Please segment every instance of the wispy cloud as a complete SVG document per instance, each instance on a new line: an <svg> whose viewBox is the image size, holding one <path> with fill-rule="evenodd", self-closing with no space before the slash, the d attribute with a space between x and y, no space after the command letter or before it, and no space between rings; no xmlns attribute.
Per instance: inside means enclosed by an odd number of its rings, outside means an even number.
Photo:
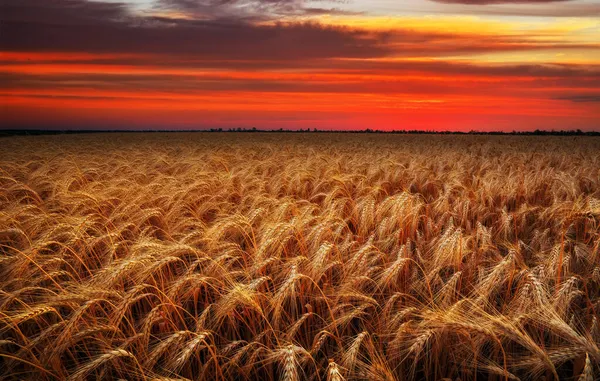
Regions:
<svg viewBox="0 0 600 381"><path fill-rule="evenodd" d="M250 20L267 20L277 18L282 16L331 15L339 15L356 14L356 12L341 9L338 7L327 7L318 6L324 2L321 0L158 0L157 9L161 9L176 10L184 12L193 17L200 18ZM327 0L328 3L337 4L342 4L347 1L341 0Z"/></svg>
<svg viewBox="0 0 600 381"><path fill-rule="evenodd" d="M578 103L600 102L600 94L576 94L574 95L570 95L558 97L557 99L564 100L566 100Z"/></svg>
<svg viewBox="0 0 600 381"><path fill-rule="evenodd" d="M535 4L556 3L572 1L574 0L431 0L441 3L448 3L465 4L478 5L501 4Z"/></svg>
<svg viewBox="0 0 600 381"><path fill-rule="evenodd" d="M595 17L600 15L600 3L595 2L591 3L578 0L427 0L425 1L438 3L442 8L435 11L441 13L452 13L494 16L512 16L561 18L568 17Z"/></svg>

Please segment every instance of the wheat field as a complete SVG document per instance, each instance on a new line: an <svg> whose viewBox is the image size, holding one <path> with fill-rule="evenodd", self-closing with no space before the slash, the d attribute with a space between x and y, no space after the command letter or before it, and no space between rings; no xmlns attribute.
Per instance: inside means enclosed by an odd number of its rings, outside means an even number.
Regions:
<svg viewBox="0 0 600 381"><path fill-rule="evenodd" d="M46 380L405 380L598 380L600 367L600 139L588 137L559 137L234 133L102 134L0 138L0 378Z"/></svg>

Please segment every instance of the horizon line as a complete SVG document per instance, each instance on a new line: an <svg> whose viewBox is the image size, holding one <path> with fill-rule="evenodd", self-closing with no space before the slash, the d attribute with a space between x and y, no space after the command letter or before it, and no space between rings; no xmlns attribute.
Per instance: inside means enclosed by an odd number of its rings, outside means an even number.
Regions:
<svg viewBox="0 0 600 381"><path fill-rule="evenodd" d="M229 128L192 129L188 130L184 129L39 129L29 128L27 129L0 129L0 136L26 136L74 134L107 133L288 133L292 134L305 133L380 134L416 134L439 135L513 135L536 136L600 136L600 131L582 131L581 129L569 130L541 130L537 129L533 131L481 131L475 130L467 131L445 130L441 131L431 130L418 130L414 129L410 130L403 129L393 130L380 130L374 129L350 130L308 129L285 129Z"/></svg>

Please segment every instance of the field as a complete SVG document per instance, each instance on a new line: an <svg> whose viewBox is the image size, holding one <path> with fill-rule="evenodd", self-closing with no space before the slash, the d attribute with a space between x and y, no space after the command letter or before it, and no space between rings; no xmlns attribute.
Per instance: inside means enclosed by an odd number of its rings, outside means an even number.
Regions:
<svg viewBox="0 0 600 381"><path fill-rule="evenodd" d="M0 378L46 380L129 379L262 380L596 380L600 372L600 139L589 137L386 135L373 134L159 133L153 134L102 134L0 138Z"/></svg>

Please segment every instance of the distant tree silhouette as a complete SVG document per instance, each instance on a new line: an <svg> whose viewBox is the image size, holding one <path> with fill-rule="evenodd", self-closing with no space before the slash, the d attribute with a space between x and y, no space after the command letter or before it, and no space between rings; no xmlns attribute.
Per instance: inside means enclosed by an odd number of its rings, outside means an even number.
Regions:
<svg viewBox="0 0 600 381"><path fill-rule="evenodd" d="M388 131L376 130L369 128L361 130L320 130L313 127L312 132L335 133L366 133L389 134L416 134L420 135L424 134L455 135L489 135L493 136L500 135L533 136L600 136L600 131L582 131L581 129L571 130L543 130L537 129L533 131L514 131L509 132L497 131L489 131L485 132L474 130L468 132L456 131L410 130L390 130ZM29 135L46 135L69 134L104 133L110 132L127 133L184 132L203 132L207 133L214 132L267 132L294 133L311 132L311 129L284 130L283 128L268 130L259 129L255 127L248 129L240 127L236 128L231 127L226 130L222 128L213 128L201 130L98 130L61 130L57 129L53 130L43 129L8 129L0 130L0 136Z"/></svg>

